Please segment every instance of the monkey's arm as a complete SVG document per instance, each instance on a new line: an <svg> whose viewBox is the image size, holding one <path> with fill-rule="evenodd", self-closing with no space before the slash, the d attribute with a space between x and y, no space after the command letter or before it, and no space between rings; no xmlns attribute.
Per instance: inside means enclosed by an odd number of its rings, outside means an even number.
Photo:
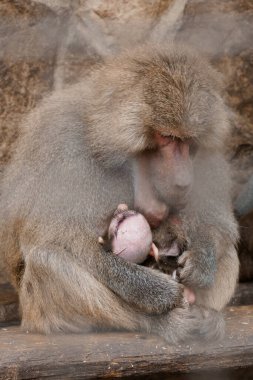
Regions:
<svg viewBox="0 0 253 380"><path fill-rule="evenodd" d="M237 223L233 215L230 191L230 180L229 171L226 163L222 157L203 153L196 164L196 177L192 197L184 210L180 212L179 218L181 222L180 225L174 225L169 219L167 226L163 226L161 231L156 231L156 237L159 242L159 237L173 239L179 243L179 248L184 251L178 260L179 267L178 273L183 284L190 287L195 291L197 298L197 302L206 306L221 309L228 302L232 295L237 281L239 264L235 247L238 237Z"/></svg>
<svg viewBox="0 0 253 380"><path fill-rule="evenodd" d="M234 217L231 198L231 185L229 168L222 155L203 152L198 158L196 165L196 176L195 187L192 196L192 200L181 215L185 232L188 240L188 247L178 261L181 266L180 275L182 282L194 288L199 295L199 303L218 309L224 307L231 297L234 291L238 277L239 263L235 247L238 237L238 230L236 221Z"/></svg>
<svg viewBox="0 0 253 380"><path fill-rule="evenodd" d="M33 331L45 333L69 331L74 332L83 331L89 331L90 326L98 326L156 333L168 341L176 343L198 337L216 340L222 336L224 328L222 316L213 310L204 310L200 307L194 306L190 308L186 305L174 309L168 313L164 313L160 315L149 315L136 309L133 305L129 305L90 274L75 260L69 254L63 247L52 245L47 245L39 247L32 247L23 246L22 248L25 253L25 270L19 291L22 314L22 330L27 331Z"/></svg>
<svg viewBox="0 0 253 380"><path fill-rule="evenodd" d="M105 252L103 248L95 241L92 249L93 253L88 263L89 267L89 272L98 280L122 298L123 300L139 309L152 313L161 313L176 306L182 306L183 302L183 286L178 283L167 276L151 269L127 262L123 259L109 252Z"/></svg>

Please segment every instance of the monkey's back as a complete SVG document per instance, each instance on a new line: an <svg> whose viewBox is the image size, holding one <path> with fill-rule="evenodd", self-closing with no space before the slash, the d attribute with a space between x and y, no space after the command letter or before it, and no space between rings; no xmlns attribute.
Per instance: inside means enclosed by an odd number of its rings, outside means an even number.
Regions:
<svg viewBox="0 0 253 380"><path fill-rule="evenodd" d="M106 168L92 157L91 150L86 146L85 130L86 126L83 120L82 110L83 104L81 96L85 91L85 84L71 87L62 93L53 94L26 117L20 128L20 135L13 158L4 175L1 185L0 216L0 255L6 258L7 267L19 267L22 260L22 246L46 243L59 244L72 249L74 244L75 253L86 254L80 250L86 235L95 239L104 232L107 227L108 210L112 213L120 202L132 203L132 191L129 171L126 165L112 169ZM119 200L118 194L124 194Z"/></svg>

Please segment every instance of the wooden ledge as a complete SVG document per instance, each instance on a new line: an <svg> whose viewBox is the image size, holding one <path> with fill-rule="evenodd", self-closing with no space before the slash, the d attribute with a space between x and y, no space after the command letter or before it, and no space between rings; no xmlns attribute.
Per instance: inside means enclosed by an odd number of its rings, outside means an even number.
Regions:
<svg viewBox="0 0 253 380"><path fill-rule="evenodd" d="M126 333L107 333L80 335L43 336L38 334L22 333L17 326L8 326L0 328L0 379L90 379L126 377L136 375L184 373L203 370L213 370L245 368L252 366L253 362L253 306L233 306L226 309L227 331L225 339L220 343L204 345L195 344L184 346L171 347L159 337L140 334Z"/></svg>

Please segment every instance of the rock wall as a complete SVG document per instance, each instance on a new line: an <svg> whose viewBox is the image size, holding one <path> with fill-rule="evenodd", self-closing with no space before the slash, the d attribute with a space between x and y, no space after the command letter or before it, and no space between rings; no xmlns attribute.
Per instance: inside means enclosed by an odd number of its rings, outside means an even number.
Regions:
<svg viewBox="0 0 253 380"><path fill-rule="evenodd" d="M191 45L208 55L218 69L224 74L227 102L230 110L233 127L233 135L227 146L228 154L233 162L236 194L253 169L253 65L253 0L65 0L1 0L0 7L0 171L3 171L11 155L13 145L18 133L17 127L22 115L35 106L38 101L48 92L74 82L81 76L87 75L91 67L109 55L145 42L166 43L174 39Z"/></svg>

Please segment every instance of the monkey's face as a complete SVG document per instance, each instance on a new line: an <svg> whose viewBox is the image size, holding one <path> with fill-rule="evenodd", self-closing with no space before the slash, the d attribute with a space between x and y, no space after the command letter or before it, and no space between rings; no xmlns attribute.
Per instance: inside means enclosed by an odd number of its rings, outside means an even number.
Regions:
<svg viewBox="0 0 253 380"><path fill-rule="evenodd" d="M174 137L163 136L160 134L156 133L155 138L158 143L158 147L150 156L150 178L154 187L157 196L167 204L171 208L176 209L180 209L185 206L193 184L193 162L194 156L192 152L192 143L189 139L184 140Z"/></svg>
<svg viewBox="0 0 253 380"><path fill-rule="evenodd" d="M99 77L99 84L93 96L93 112L88 121L89 126L87 136L94 155L103 165L114 166L120 166L126 161L133 161L134 195L134 207L142 213L153 227L158 226L168 215L172 209L182 209L187 203L194 181L194 141L203 150L214 151L221 148L228 128L224 105L219 93L219 85L216 72L204 61L190 52L182 54L172 50L163 54L154 52L145 54L145 48L139 55L123 54L117 62L110 62L109 71L105 65L98 73Z"/></svg>
<svg viewBox="0 0 253 380"><path fill-rule="evenodd" d="M155 149L144 152L136 158L136 162L134 174L135 186L135 205L136 209L142 212L153 228L157 227L168 215L171 211L182 209L186 204L193 185L193 161L194 157L191 153L191 141L178 139L180 138L165 136L155 132L154 138L156 145Z"/></svg>

